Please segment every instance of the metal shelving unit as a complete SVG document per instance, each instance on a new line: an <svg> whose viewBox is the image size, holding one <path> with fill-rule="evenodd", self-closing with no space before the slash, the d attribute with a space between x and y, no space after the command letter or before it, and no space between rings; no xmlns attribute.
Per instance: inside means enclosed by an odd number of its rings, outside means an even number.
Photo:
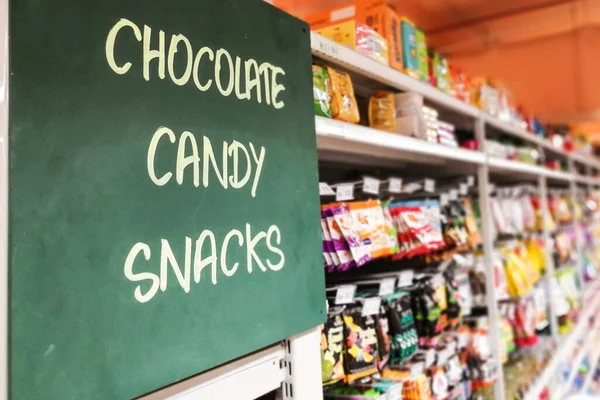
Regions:
<svg viewBox="0 0 600 400"><path fill-rule="evenodd" d="M600 169L600 161L580 153L569 153L555 146L549 141L529 133L520 127L500 120L454 98L428 85L312 32L311 36L313 56L350 73L363 87L367 86L371 89L390 88L402 91L413 91L423 95L425 101L446 112L455 114L453 119L472 129L480 143L485 143L489 133L498 133L520 139L536 147L541 155L567 161L568 171L557 171L541 166L503 159L492 156L485 151L472 151L444 146L390 133L319 117L315 118L320 158L346 161L350 159L352 164L391 165L398 167L427 164L446 165L451 160L453 168L469 168L477 173L479 184L478 190L482 213L482 219L488 295L487 304L490 326L490 336L496 359L499 364L499 342L497 320L497 304L495 300L491 254L494 248L491 232L491 216L486 206L489 197L490 177L513 180L522 180L536 183L542 196L542 213L548 213L547 195L549 185L555 184L570 188L571 196L575 196L576 184L582 184L591 189L600 186L600 179L594 176ZM593 293L600 288L594 285L588 288L586 306L577 328L572 332L528 394L528 399L535 399L541 390L548 382L552 373L574 344L585 332L585 321L600 309L600 297ZM494 398L504 399L504 387L502 381L502 368L499 368L500 374L498 382L494 388ZM553 264L550 250L548 254L546 277L548 282L553 273ZM558 340L557 321L552 317L553 337ZM586 175L579 174L575 164L585 165ZM547 226L542 233L547 240L552 236ZM356 160L350 155L361 155L361 160ZM580 239L575 246L580 250ZM551 310L551 316L556 314Z"/></svg>

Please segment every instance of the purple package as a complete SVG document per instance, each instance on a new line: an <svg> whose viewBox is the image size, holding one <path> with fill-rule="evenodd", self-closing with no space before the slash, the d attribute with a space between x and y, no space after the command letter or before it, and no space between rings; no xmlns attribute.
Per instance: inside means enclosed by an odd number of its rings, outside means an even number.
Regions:
<svg viewBox="0 0 600 400"><path fill-rule="evenodd" d="M338 262L336 266L336 270L341 270L343 271L355 266L355 262L349 246L341 232L334 216L334 211L337 207L332 207L323 208L323 212L326 218L328 228L332 240L333 254L337 255Z"/></svg>
<svg viewBox="0 0 600 400"><path fill-rule="evenodd" d="M359 235L353 227L353 219L346 205L343 203L336 207L332 207L333 214L339 230L345 239L350 248L350 252L357 267L360 267L371 259L367 246L363 245Z"/></svg>
<svg viewBox="0 0 600 400"><path fill-rule="evenodd" d="M339 262L339 260L335 254L328 227L327 226L326 217L323 211L321 211L321 226L322 230L323 252L326 267L329 272L333 271ZM333 252L338 263L335 263L334 259L332 256L331 252Z"/></svg>

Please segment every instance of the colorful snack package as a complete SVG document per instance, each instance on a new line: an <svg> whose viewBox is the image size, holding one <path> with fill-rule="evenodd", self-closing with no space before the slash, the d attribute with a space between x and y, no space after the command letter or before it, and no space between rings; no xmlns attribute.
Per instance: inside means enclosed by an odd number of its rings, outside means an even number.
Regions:
<svg viewBox="0 0 600 400"><path fill-rule="evenodd" d="M388 256L393 253L393 246L390 246L389 237L386 230L384 215L380 200L369 200L361 202L351 202L347 204L354 223L355 228L362 242L368 249L369 254L372 259Z"/></svg>
<svg viewBox="0 0 600 400"><path fill-rule="evenodd" d="M359 267L372 259L369 253L370 248L370 244L362 241L359 233L356 229L356 225L346 203L342 203L337 206L331 208L337 225L350 248L351 253L356 266Z"/></svg>
<svg viewBox="0 0 600 400"><path fill-rule="evenodd" d="M391 343L389 333L389 325L386 307L382 304L380 307L380 312L375 316L377 332L377 341L378 345L377 360L377 366L379 371L383 370L388 362L390 357L391 347Z"/></svg>
<svg viewBox="0 0 600 400"><path fill-rule="evenodd" d="M421 347L434 347L438 336L442 330L442 325L440 320L441 312L435 297L435 291L429 283L429 278L426 277L417 282L417 287L413 292L412 300L413 312L415 312L416 320L420 322L422 333L419 334L419 338Z"/></svg>
<svg viewBox="0 0 600 400"><path fill-rule="evenodd" d="M344 364L346 376L346 383L351 383L357 380L373 374L377 372L376 360L377 354L377 334L375 319L371 316L362 317L362 306L353 306L346 309L343 314L344 326L344 339L345 343L344 360Z"/></svg>
<svg viewBox="0 0 600 400"><path fill-rule="evenodd" d="M415 32L416 47L418 66L418 73L420 81L428 82L429 80L428 49L427 51L426 38L424 32L420 29L416 27Z"/></svg>
<svg viewBox="0 0 600 400"><path fill-rule="evenodd" d="M327 67L330 79L330 104L332 117L336 119L352 123L358 123L360 120L357 104L351 79L347 73L341 72L329 67Z"/></svg>
<svg viewBox="0 0 600 400"><path fill-rule="evenodd" d="M332 272L335 268L337 264L334 263L331 253L332 253L333 245L327 224L325 215L321 209L321 228L322 232L323 252L325 263L328 272Z"/></svg>
<svg viewBox="0 0 600 400"><path fill-rule="evenodd" d="M391 132L396 132L396 114L395 95L390 92L378 90L370 97L369 102L368 109L369 127L376 129Z"/></svg>
<svg viewBox="0 0 600 400"><path fill-rule="evenodd" d="M410 358L417 351L419 338L416 331L415 322L411 305L411 295L407 292L399 292L386 297L386 311L388 319L390 331L391 350L390 357L391 364L398 365Z"/></svg>
<svg viewBox="0 0 600 400"><path fill-rule="evenodd" d="M404 203L393 203L391 207L390 213L394 216L398 217L397 226L403 226L399 231L404 236L399 238L399 242L412 242L410 249L406 255L408 258L430 253L437 250L441 249L445 243L441 231L437 225L431 226L430 221L436 220L436 224L439 224L440 217L432 218L433 214L439 215L439 207L436 212L428 216L423 210L427 207L413 206L408 206ZM425 206L425 202L416 203L412 202L407 204L419 204Z"/></svg>
<svg viewBox="0 0 600 400"><path fill-rule="evenodd" d="M419 79L419 68L417 54L416 34L414 25L406 18L402 18L401 23L402 47L404 72L408 75L416 79Z"/></svg>
<svg viewBox="0 0 600 400"><path fill-rule="evenodd" d="M467 198L463 198L462 202L465 212L465 227L468 233L468 239L469 245L471 249L475 249L482 244L482 237L478 228L474 211L473 210L473 206L471 200Z"/></svg>
<svg viewBox="0 0 600 400"><path fill-rule="evenodd" d="M344 324L341 312L343 308L330 309L326 323L323 326L321 333L321 355L322 381L324 386L330 385L344 380L345 376L343 364L343 352L344 330Z"/></svg>
<svg viewBox="0 0 600 400"><path fill-rule="evenodd" d="M344 271L356 265L351 252L349 244L345 239L334 215L334 209L337 205L329 205L323 206L322 210L325 216L326 216L327 226L331 236L333 247L338 258L338 261L336 269Z"/></svg>
<svg viewBox="0 0 600 400"><path fill-rule="evenodd" d="M447 307L446 312L448 321L448 325L453 328L456 328L460 322L462 315L462 310L458 300L459 295L459 289L457 281L454 278L454 273L452 269L447 269L443 274L446 284L446 289Z"/></svg>
<svg viewBox="0 0 600 400"><path fill-rule="evenodd" d="M432 400L433 397L428 379L423 372L418 374L414 373L416 374L411 374L410 378L405 381L403 386L402 399L409 400Z"/></svg>
<svg viewBox="0 0 600 400"><path fill-rule="evenodd" d="M390 213L389 209L389 205L391 200L389 200L382 203L382 207L384 219L384 227L387 234L389 246L392 250L392 254L395 254L399 252L398 233L394 225L393 219Z"/></svg>
<svg viewBox="0 0 600 400"><path fill-rule="evenodd" d="M331 118L331 113L329 93L329 74L326 68L318 65L312 65L313 79L313 98L315 115Z"/></svg>

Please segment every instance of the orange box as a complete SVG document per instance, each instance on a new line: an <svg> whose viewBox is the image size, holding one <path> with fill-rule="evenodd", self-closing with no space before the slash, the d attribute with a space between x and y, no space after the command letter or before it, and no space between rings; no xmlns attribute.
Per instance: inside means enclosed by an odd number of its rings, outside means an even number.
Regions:
<svg viewBox="0 0 600 400"><path fill-rule="evenodd" d="M379 33L388 42L389 58L389 65L398 70L403 71L402 44L400 18L392 8L383 0L358 0L350 5L338 7L316 13L304 19L311 27L311 29L316 31L329 26L333 24L337 24L351 20L355 20L358 23L367 25Z"/></svg>

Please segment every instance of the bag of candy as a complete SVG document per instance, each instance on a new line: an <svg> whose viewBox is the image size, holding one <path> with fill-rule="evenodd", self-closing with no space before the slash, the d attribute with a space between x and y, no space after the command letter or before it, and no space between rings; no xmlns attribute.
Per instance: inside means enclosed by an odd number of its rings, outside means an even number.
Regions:
<svg viewBox="0 0 600 400"><path fill-rule="evenodd" d="M346 376L346 383L351 383L357 380L373 374L377 372L376 360L377 354L377 334L375 319L371 316L362 316L362 306L356 305L348 308L343 312L344 328L344 341L345 345L344 356L344 364Z"/></svg>
<svg viewBox="0 0 600 400"><path fill-rule="evenodd" d="M338 308L334 309L330 309L326 323L323 325L321 333L321 355L322 381L324 386L330 385L344 380L345 376L343 364L344 323L342 319L342 314L343 308Z"/></svg>
<svg viewBox="0 0 600 400"><path fill-rule="evenodd" d="M357 104L351 79L347 73L336 70L330 67L326 67L329 74L330 82L330 104L332 117L336 119L352 123L358 123L360 120Z"/></svg>
<svg viewBox="0 0 600 400"><path fill-rule="evenodd" d="M314 110L316 115L331 118L331 114L329 92L329 74L326 68L318 65L312 65L313 79L313 94Z"/></svg>

